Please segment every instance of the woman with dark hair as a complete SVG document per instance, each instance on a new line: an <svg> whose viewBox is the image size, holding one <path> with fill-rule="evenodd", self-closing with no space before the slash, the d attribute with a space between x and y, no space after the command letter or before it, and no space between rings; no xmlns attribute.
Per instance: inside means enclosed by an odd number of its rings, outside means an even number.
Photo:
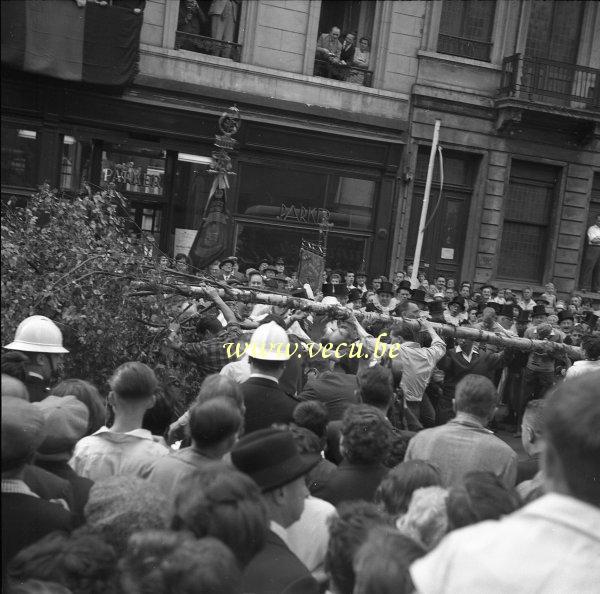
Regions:
<svg viewBox="0 0 600 594"><path fill-rule="evenodd" d="M61 382L50 391L50 395L62 397L69 395L75 396L80 401L88 407L89 415L88 428L85 435L90 435L106 424L106 404L97 388L91 383L81 379L72 378Z"/></svg>
<svg viewBox="0 0 600 594"><path fill-rule="evenodd" d="M388 471L383 463L390 451L392 440L390 424L383 414L373 406L365 405L353 405L347 408L342 421L340 449L343 458L341 463L324 485L316 489L313 494L337 506L343 501L358 499L372 501L377 488Z"/></svg>
<svg viewBox="0 0 600 594"><path fill-rule="evenodd" d="M521 506L520 500L514 489L508 489L496 475L491 472L483 471L475 471L466 474L459 485L450 488L446 502L446 507L450 530L460 528L486 520L498 519L515 511Z"/></svg>
<svg viewBox="0 0 600 594"><path fill-rule="evenodd" d="M202 538L197 540L189 534L164 530L140 532L133 535L129 540L127 551L119 564L121 591L130 594L163 594L173 592L179 594L237 594L241 592L241 575L236 559L228 547L215 538Z"/></svg>
<svg viewBox="0 0 600 594"><path fill-rule="evenodd" d="M409 460L401 463L391 470L380 484L376 492L374 501L391 516L395 518L406 513L413 493L417 489L430 486L441 486L442 482L439 470L435 465L423 460Z"/></svg>
<svg viewBox="0 0 600 594"><path fill-rule="evenodd" d="M363 72L357 71L357 69L364 70L364 71L368 70L370 58L370 40L366 37L360 37L359 44L355 51L351 65L353 69L348 79L349 82L361 84L365 84L365 73Z"/></svg>
<svg viewBox="0 0 600 594"><path fill-rule="evenodd" d="M187 476L181 481L175 500L172 528L176 530L188 530L199 538L210 536L217 538L227 545L235 555L242 568L265 546L268 524L266 512L259 488L249 476L221 463L216 462Z"/></svg>

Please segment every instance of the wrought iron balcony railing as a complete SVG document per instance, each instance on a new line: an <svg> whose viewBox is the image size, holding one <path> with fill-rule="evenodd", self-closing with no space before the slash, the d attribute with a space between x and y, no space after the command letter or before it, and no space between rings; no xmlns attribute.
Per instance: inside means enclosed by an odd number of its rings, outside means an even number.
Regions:
<svg viewBox="0 0 600 594"><path fill-rule="evenodd" d="M503 61L501 85L499 91L499 97L513 97L539 103L544 103L580 109L600 110L600 70L587 67L540 58L525 57L521 53L509 57L505 57Z"/></svg>
<svg viewBox="0 0 600 594"><path fill-rule="evenodd" d="M180 31L176 31L175 49L183 49L200 53L228 58L232 59L233 61L240 62L241 56L242 45L237 43L222 41L208 37L198 35Z"/></svg>
<svg viewBox="0 0 600 594"><path fill-rule="evenodd" d="M469 58L482 61L489 61L492 43L469 39L440 33L438 39L438 46L437 51L440 53Z"/></svg>
<svg viewBox="0 0 600 594"><path fill-rule="evenodd" d="M363 86L372 87L373 72L365 69L332 63L325 60L316 59L314 67L314 76L355 83Z"/></svg>

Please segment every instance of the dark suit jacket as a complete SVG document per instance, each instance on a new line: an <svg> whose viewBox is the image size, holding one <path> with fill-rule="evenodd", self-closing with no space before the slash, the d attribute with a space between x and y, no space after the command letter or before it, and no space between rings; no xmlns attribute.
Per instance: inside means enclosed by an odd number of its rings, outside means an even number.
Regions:
<svg viewBox="0 0 600 594"><path fill-rule="evenodd" d="M73 506L72 511L83 520L83 510L88 500L91 487L94 483L89 479L76 474L74 470L70 467L66 461L55 461L37 460L35 465L70 483L73 494Z"/></svg>
<svg viewBox="0 0 600 594"><path fill-rule="evenodd" d="M297 401L283 391L275 381L260 377L251 377L241 384L241 388L246 408L245 417L245 434L261 429L270 427L272 423L290 423Z"/></svg>
<svg viewBox="0 0 600 594"><path fill-rule="evenodd" d="M329 372L325 372L317 377L308 381L303 390L299 395L299 400L317 400L323 403L327 408L329 420L334 421L341 419L347 407L351 404L356 404L360 403L360 399L356 392L358 388L357 376L343 373Z"/></svg>
<svg viewBox="0 0 600 594"><path fill-rule="evenodd" d="M26 465L23 476L23 480L32 491L41 498L47 501L57 499L61 499L65 501L71 511L74 509L74 497L73 490L69 482L40 467L32 465Z"/></svg>
<svg viewBox="0 0 600 594"><path fill-rule="evenodd" d="M249 594L318 594L319 590L318 584L304 565L280 538L270 530L267 535L267 540L263 549L247 565L243 574L243 592Z"/></svg>
<svg viewBox="0 0 600 594"><path fill-rule="evenodd" d="M345 501L356 500L373 501L376 489L387 474L389 469L382 465L356 465L343 460L324 486L314 491L313 495L329 502L336 506Z"/></svg>
<svg viewBox="0 0 600 594"><path fill-rule="evenodd" d="M342 43L342 48L340 54L340 61L344 61L347 65L351 66L353 61L356 48L354 44L344 48Z"/></svg>
<svg viewBox="0 0 600 594"><path fill-rule="evenodd" d="M445 399L453 399L456 385L462 378L468 374L474 374L483 375L493 381L495 371L505 363L504 353L491 353L484 351L477 353L473 353L470 363L465 359L462 354L454 350L447 352L444 356L438 363L438 368L444 371L445 375L443 387L443 395Z"/></svg>
<svg viewBox="0 0 600 594"><path fill-rule="evenodd" d="M2 559L3 575L5 575L6 564L21 550L37 541L48 534L56 530L71 531L74 526L74 516L58 504L49 502L26 494L2 493L1 497L2 509Z"/></svg>

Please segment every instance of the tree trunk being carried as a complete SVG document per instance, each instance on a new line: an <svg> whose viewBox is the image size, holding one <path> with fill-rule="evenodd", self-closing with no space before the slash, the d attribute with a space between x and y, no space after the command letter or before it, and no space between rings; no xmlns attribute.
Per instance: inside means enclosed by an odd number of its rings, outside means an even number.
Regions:
<svg viewBox="0 0 600 594"><path fill-rule="evenodd" d="M326 315L334 319L347 320L353 312L358 321L367 323L382 322L416 330L423 328L419 320L406 320L402 318L373 312L363 312L350 310L342 305L324 305L319 302L288 295L227 287L227 289L219 289L220 296L226 300L248 303L257 303L277 306L304 311L319 315ZM441 335L493 344L503 348L514 348L524 351L540 350L548 354L565 354L575 360L583 359L584 355L579 347L542 340L535 340L517 337L511 337L501 334L468 327L429 322L432 327ZM179 283L160 284L137 282L131 284L135 291L153 293L177 293L192 298L207 298L206 288Z"/></svg>

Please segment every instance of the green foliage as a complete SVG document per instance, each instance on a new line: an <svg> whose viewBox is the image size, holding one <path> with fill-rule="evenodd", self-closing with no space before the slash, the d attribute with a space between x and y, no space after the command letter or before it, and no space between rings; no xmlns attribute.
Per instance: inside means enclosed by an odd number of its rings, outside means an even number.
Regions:
<svg viewBox="0 0 600 594"><path fill-rule="evenodd" d="M33 314L46 315L61 327L65 346L71 353L65 357L65 376L88 379L104 390L107 379L117 366L128 360L138 360L160 369L163 376L175 376L184 387L188 400L197 390L193 367L162 345L168 324L174 316L172 300L160 294L141 298L127 297L131 280L166 281L164 272L136 239L128 236L127 206L118 194L110 195L105 192L71 198L58 195L42 187L40 192L30 198L25 209L3 205L1 232L2 241L1 320L2 344L9 342L21 320Z"/></svg>

